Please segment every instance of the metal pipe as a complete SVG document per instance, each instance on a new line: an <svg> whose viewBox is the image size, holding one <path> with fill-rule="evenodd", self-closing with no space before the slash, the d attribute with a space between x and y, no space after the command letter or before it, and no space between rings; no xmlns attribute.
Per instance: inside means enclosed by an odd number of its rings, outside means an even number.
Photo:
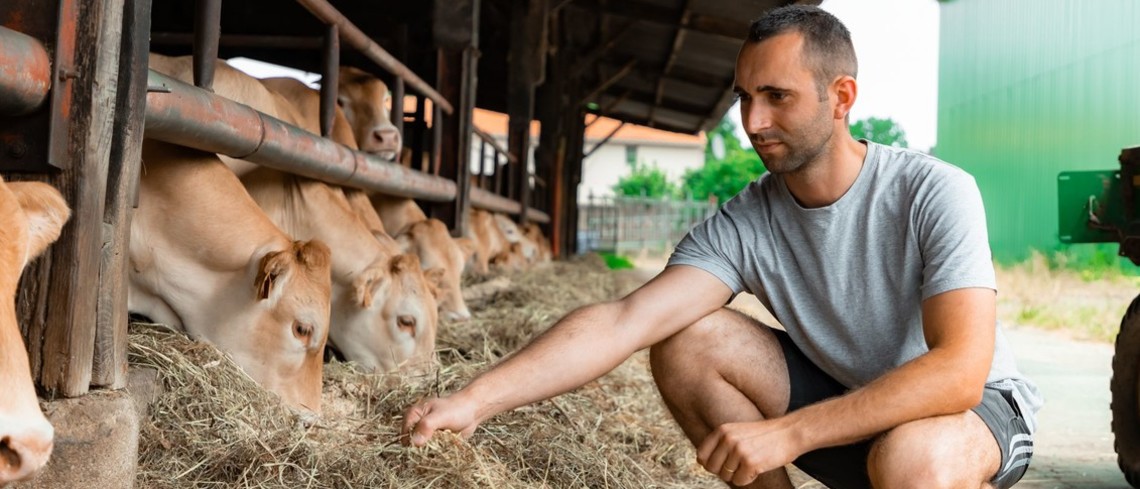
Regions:
<svg viewBox="0 0 1140 489"><path fill-rule="evenodd" d="M44 46L36 39L13 30L0 26L0 114L13 116L26 114L35 110L46 100L52 84L52 74L51 60Z"/></svg>
<svg viewBox="0 0 1140 489"><path fill-rule="evenodd" d="M390 112L390 118L397 131L402 135L404 134L404 113L405 83L403 79L398 78L393 82L392 95L392 108Z"/></svg>
<svg viewBox="0 0 1140 489"><path fill-rule="evenodd" d="M521 207L520 203L480 188L472 188L470 195L471 203L473 206L493 212L516 215L520 213ZM550 223L550 216L544 212L532 208L528 210L527 220L543 223Z"/></svg>
<svg viewBox="0 0 1140 489"><path fill-rule="evenodd" d="M442 161L441 155L442 147L442 129L443 123L441 111L439 105L432 103L433 113L431 132L432 141L431 148L431 170L425 168L424 171L428 171L435 175L439 175Z"/></svg>
<svg viewBox="0 0 1140 489"><path fill-rule="evenodd" d="M256 111L244 105L191 86L151 70L148 77L148 86L168 89L170 93L154 92L147 94L145 137L256 162L267 167L335 184L398 196L441 202L453 201L456 194L455 183L445 179L423 174L346 147Z"/></svg>
<svg viewBox="0 0 1140 489"><path fill-rule="evenodd" d="M320 92L320 102L319 111L321 136L329 137L333 128L339 81L339 60L340 50L338 30L337 25L328 25L324 38L322 58L322 76Z"/></svg>
<svg viewBox="0 0 1140 489"><path fill-rule="evenodd" d="M447 114L453 114L454 110L451 104L439 93L427 83L420 78L409 68L395 58L370 38L341 13L325 0L296 0L315 16L327 24L334 24L338 26L343 40L381 67L397 77L403 79L414 89L432 99L435 105L442 107Z"/></svg>
<svg viewBox="0 0 1140 489"><path fill-rule="evenodd" d="M221 0L196 0L193 54L193 73L194 85L208 90L212 89L215 63L217 59L220 33Z"/></svg>
<svg viewBox="0 0 1140 489"><path fill-rule="evenodd" d="M316 50L322 48L323 38L316 36L285 36L224 34L219 37L219 45L224 47L295 49L304 50ZM150 41L151 45L163 45L192 46L194 37L192 33L158 32L152 32Z"/></svg>
<svg viewBox="0 0 1140 489"><path fill-rule="evenodd" d="M481 139L492 146L494 150L507 156L508 160L513 163L517 162L519 160L490 135L478 128L473 126L472 130Z"/></svg>
<svg viewBox="0 0 1140 489"><path fill-rule="evenodd" d="M485 177L486 172L485 169L487 155L486 154L487 142L485 139L481 141L480 148L478 183L478 188L486 188Z"/></svg>

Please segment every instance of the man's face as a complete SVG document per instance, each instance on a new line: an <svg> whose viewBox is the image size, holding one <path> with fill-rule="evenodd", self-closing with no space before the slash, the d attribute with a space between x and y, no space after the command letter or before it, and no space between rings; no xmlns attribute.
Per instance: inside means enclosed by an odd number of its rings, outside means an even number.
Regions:
<svg viewBox="0 0 1140 489"><path fill-rule="evenodd" d="M769 171L779 174L796 172L815 160L827 147L835 127L832 115L831 96L821 102L813 74L803 54L803 42L801 34L794 32L778 35L758 43L746 43L739 53L736 68L735 90L740 99L741 120L752 144Z"/></svg>

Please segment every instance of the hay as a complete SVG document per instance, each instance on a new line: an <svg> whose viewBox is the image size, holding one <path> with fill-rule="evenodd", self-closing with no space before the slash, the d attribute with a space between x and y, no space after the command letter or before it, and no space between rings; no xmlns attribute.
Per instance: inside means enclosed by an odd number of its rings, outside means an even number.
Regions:
<svg viewBox="0 0 1140 489"><path fill-rule="evenodd" d="M325 365L324 413L310 420L289 410L257 386L215 348L190 342L182 335L151 325L132 325L129 354L132 365L157 369L165 391L152 405L141 433L138 487L302 487L325 488L419 487L572 488L714 487L719 483L695 464L693 450L670 418L653 386L645 354L640 353L607 376L572 393L497 416L487 422L466 442L446 432L422 448L405 448L396 442L403 411L422 396L450 393L577 306L621 296L630 286L596 259L558 264L509 276L512 286L483 306L474 307L474 320L463 324L442 324L438 339L439 366L433 373L418 378L362 374L339 362Z"/></svg>

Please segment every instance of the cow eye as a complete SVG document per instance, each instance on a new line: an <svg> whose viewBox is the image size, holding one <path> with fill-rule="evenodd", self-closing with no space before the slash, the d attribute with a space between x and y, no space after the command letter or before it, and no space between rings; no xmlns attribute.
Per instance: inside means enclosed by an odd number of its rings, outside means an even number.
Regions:
<svg viewBox="0 0 1140 489"><path fill-rule="evenodd" d="M300 321L295 321L293 325L293 334L299 339L307 339L312 336L313 328L311 325L304 323Z"/></svg>

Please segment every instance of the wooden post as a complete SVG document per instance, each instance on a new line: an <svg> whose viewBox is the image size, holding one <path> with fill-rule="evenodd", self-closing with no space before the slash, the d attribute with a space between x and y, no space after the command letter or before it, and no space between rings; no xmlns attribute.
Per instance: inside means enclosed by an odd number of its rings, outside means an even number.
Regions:
<svg viewBox="0 0 1140 489"><path fill-rule="evenodd" d="M548 12L546 0L513 0L510 24L511 39L508 57L510 61L508 77L508 151L517 157L517 163L509 166L512 173L512 182L522 209L517 221L524 224L527 220L527 212L530 205L531 191L529 170L530 124L534 117L535 101L535 86L542 81L545 73L545 64Z"/></svg>
<svg viewBox="0 0 1140 489"><path fill-rule="evenodd" d="M438 160L440 176L451 179L456 183L457 191L455 202L433 205L428 209L431 216L442 220L451 229L454 236L463 236L467 229L467 216L469 209L472 120L474 110L477 80L477 59L480 0L434 0L433 36L439 48L437 76L439 91L455 108L455 113L440 120L438 110L432 124L440 124L442 130L440 151Z"/></svg>
<svg viewBox="0 0 1140 489"><path fill-rule="evenodd" d="M63 193L72 210L72 217L47 255L34 262L24 273L17 313L21 324L26 326L31 364L41 386L50 394L74 397L85 394L90 387L96 337L97 311L101 287L99 281L105 238L104 212L107 198L108 165L114 132L119 76L119 57L123 24L124 0L88 0L80 3L76 44L76 79L72 86L74 103L69 121L70 129L66 147L72 162L70 166L47 180Z"/></svg>
<svg viewBox="0 0 1140 489"><path fill-rule="evenodd" d="M147 64L151 18L151 0L125 0L124 21L118 77L119 87L114 126L119 129L114 132L110 156L104 227L106 231L99 277L99 296L97 308L96 333L91 384L118 390L125 387L127 379L127 328L128 324L127 297L128 250L132 215L137 199L146 94Z"/></svg>
<svg viewBox="0 0 1140 489"><path fill-rule="evenodd" d="M561 257L561 223L565 217L561 211L561 155L564 144L564 122L566 118L562 111L567 81L565 75L568 67L566 50L561 46L562 42L558 34L560 18L555 15L549 23L552 31L548 37L551 43L555 45L546 68L545 81L538 87L537 96L536 113L541 124L539 145L535 152L536 174L546 182L543 198L546 209L552 218L548 230L554 257Z"/></svg>

